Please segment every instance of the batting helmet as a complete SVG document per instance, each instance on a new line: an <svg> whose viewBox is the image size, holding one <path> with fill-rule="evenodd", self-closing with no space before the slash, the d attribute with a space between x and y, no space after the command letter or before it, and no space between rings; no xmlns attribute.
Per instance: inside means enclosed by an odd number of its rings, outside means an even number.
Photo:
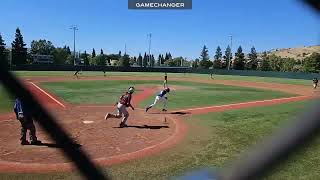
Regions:
<svg viewBox="0 0 320 180"><path fill-rule="evenodd" d="M128 93L132 94L135 90L135 88L134 87L130 87L128 90Z"/></svg>
<svg viewBox="0 0 320 180"><path fill-rule="evenodd" d="M166 88L166 90L165 88L166 92L170 93L168 92L170 92L170 88Z"/></svg>

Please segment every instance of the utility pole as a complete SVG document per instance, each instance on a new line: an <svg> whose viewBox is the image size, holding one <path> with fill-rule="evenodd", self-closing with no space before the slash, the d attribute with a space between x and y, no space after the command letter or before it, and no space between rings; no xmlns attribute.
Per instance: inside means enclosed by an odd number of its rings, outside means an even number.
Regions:
<svg viewBox="0 0 320 180"><path fill-rule="evenodd" d="M232 53L232 37L233 39L232 35L229 35L230 39L230 50L231 56L229 58L228 66L228 70L230 70L230 66Z"/></svg>
<svg viewBox="0 0 320 180"><path fill-rule="evenodd" d="M76 39L75 34L76 30L78 30L77 26L74 25L69 28L72 30L73 30L74 40L74 52L73 50L74 54L74 65L76 65L76 56L75 43L75 37Z"/></svg>
<svg viewBox="0 0 320 180"><path fill-rule="evenodd" d="M127 50L126 45L125 43L125 56L127 54Z"/></svg>
<svg viewBox="0 0 320 180"><path fill-rule="evenodd" d="M150 64L149 64L151 67L151 42L152 34L150 34L152 33L148 34L149 40L149 52L148 59Z"/></svg>

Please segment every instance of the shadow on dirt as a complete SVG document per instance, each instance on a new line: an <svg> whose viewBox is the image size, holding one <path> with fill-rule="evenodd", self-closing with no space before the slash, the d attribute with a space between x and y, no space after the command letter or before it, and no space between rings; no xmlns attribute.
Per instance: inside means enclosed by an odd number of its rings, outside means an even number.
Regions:
<svg viewBox="0 0 320 180"><path fill-rule="evenodd" d="M40 143L32 146L43 146L51 148L63 148L63 146L58 144L52 143ZM83 145L78 144L74 144L73 146L77 148L79 148ZM69 144L68 146L70 146Z"/></svg>
<svg viewBox="0 0 320 180"><path fill-rule="evenodd" d="M167 114L178 115L183 115L192 114L189 112L182 112L176 111L178 112L171 112L167 113L161 112L154 112L149 114L165 114L163 115Z"/></svg>
<svg viewBox="0 0 320 180"><path fill-rule="evenodd" d="M189 112L172 112L169 114L181 115L192 114Z"/></svg>
<svg viewBox="0 0 320 180"><path fill-rule="evenodd" d="M169 126L150 126L146 125L140 126L129 125L123 128L131 128L146 129L156 129L169 128ZM121 128L119 127L112 127L115 128Z"/></svg>

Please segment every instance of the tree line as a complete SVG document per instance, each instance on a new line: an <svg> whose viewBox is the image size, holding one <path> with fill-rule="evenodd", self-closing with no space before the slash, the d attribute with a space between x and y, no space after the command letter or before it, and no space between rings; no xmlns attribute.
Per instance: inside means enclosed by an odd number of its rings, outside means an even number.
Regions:
<svg viewBox="0 0 320 180"><path fill-rule="evenodd" d="M127 67L136 65L142 67L154 67L155 65L160 66L175 66L179 65L179 58L172 58L171 52L164 55L160 54L157 63L153 54L147 54L146 52L142 58L141 52L138 57L131 57L126 53L122 54L120 50L118 54L108 54L103 51L103 49L100 49L100 53L96 53L96 51L93 47L91 54L86 51L82 53L72 53L69 46L57 47L54 46L51 41L48 41L44 39L36 40L32 40L29 53L24 42L22 34L19 28L16 28L15 39L12 43L12 47L11 50L12 54L10 63L13 65L29 64L33 64L33 59L31 55L51 55L53 60L54 64L62 65L67 64L74 64L74 60L76 59L77 65L80 61L82 65L91 65L93 66L98 65L102 66L106 65L123 66ZM6 45L0 33L0 60L5 63L9 64L9 57L8 59L9 51L5 48Z"/></svg>
<svg viewBox="0 0 320 180"><path fill-rule="evenodd" d="M320 73L320 53L314 53L309 56L306 56L301 59L287 58L283 58L279 56L272 54L267 54L267 52L263 52L262 54L257 54L255 47L252 47L250 51L247 55L243 52L242 46L239 46L233 57L230 46L227 47L223 54L222 50L220 46L218 46L212 60L210 60L208 49L205 45L200 53L200 57L193 61L192 66L193 68L210 69L208 68L219 69L249 70L273 71L288 72L307 72Z"/></svg>
<svg viewBox="0 0 320 180"><path fill-rule="evenodd" d="M15 34L15 38L11 45L11 65L30 64L34 62L30 54L45 55L51 55L53 59L53 64L73 64L75 59L83 65L100 65L104 66L106 65L123 66L127 67L132 66L148 67L161 66L168 66L172 67L183 66L191 66L194 68L209 69L207 68L220 69L251 70L271 71L294 72L320 72L320 53L314 53L309 56L305 56L301 59L284 58L264 52L261 54L257 54L255 47L251 48L250 53L245 54L241 46L239 46L233 57L230 46L227 46L224 53L219 45L217 48L213 58L210 58L208 49L205 45L200 53L200 57L191 62L182 57L172 57L171 53L160 54L156 60L153 54L148 54L145 52L143 57L140 52L138 57L135 56L131 57L125 51L124 55L120 50L118 54L106 54L101 48L99 53L93 48L91 54L86 51L82 53L72 53L69 46L55 47L52 42L43 39L31 41L31 49L29 53L24 42L22 34L19 28L17 28ZM0 61L9 64L8 59L8 51L5 43L0 33Z"/></svg>

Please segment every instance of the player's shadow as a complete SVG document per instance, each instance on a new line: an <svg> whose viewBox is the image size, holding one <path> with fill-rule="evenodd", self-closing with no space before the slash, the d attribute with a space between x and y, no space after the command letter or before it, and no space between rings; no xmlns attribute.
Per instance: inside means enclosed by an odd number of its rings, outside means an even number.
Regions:
<svg viewBox="0 0 320 180"><path fill-rule="evenodd" d="M178 112L171 112L170 114L178 115L182 115L191 114L190 112L182 112L176 111Z"/></svg>
<svg viewBox="0 0 320 180"><path fill-rule="evenodd" d="M183 115L192 114L189 112L183 112L178 111L174 112L165 113L161 112L153 112L149 114L166 114L179 115Z"/></svg>
<svg viewBox="0 0 320 180"><path fill-rule="evenodd" d="M144 125L140 126L136 125L129 125L123 128L130 128L145 129L153 129L153 130L165 128L169 128L169 126L154 126ZM113 127L116 128L121 128L119 127Z"/></svg>
<svg viewBox="0 0 320 180"><path fill-rule="evenodd" d="M54 143L43 143L42 141L42 143L34 145L35 146L43 146L51 148L63 148L63 145L61 145ZM79 148L83 145L81 145L77 143L72 145L76 148ZM69 144L68 146L70 146Z"/></svg>

